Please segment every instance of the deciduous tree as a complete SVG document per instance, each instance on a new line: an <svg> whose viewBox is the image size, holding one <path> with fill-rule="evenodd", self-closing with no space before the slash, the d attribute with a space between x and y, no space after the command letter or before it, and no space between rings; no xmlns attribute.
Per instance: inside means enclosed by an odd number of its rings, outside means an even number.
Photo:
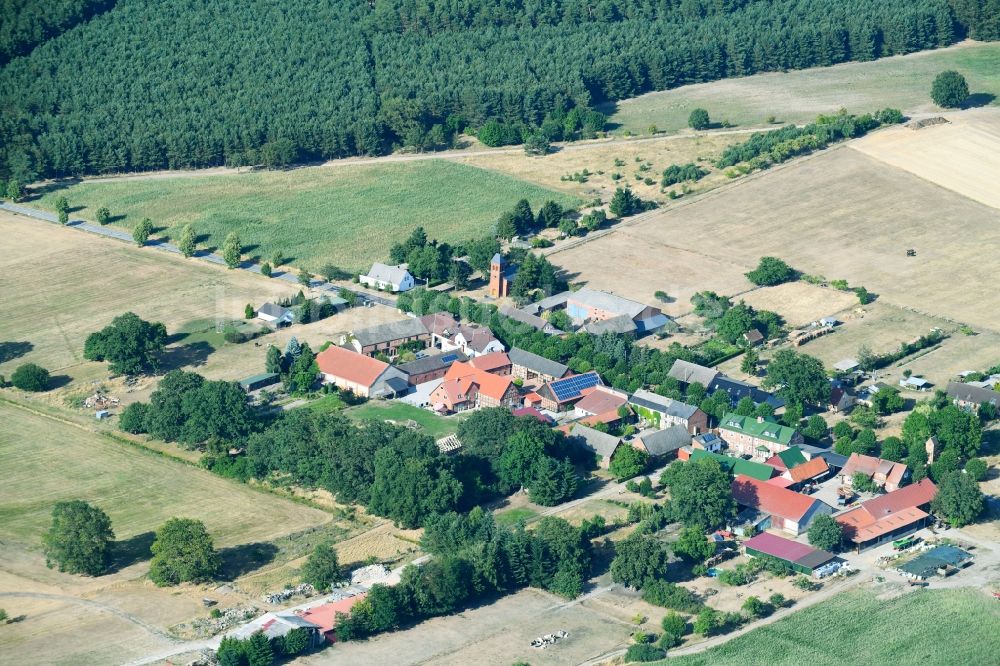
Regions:
<svg viewBox="0 0 1000 666"><path fill-rule="evenodd" d="M153 557L150 563L149 577L159 586L174 585L184 582L201 582L209 580L217 574L221 564L219 554L215 551L213 541L202 522L190 519L171 518L157 532L151 550Z"/></svg>
<svg viewBox="0 0 1000 666"><path fill-rule="evenodd" d="M109 563L111 546L114 539L114 535L110 518L100 509L80 500L57 502L52 512L52 525L43 538L44 550L48 567L57 566L60 571L96 576L105 572Z"/></svg>
<svg viewBox="0 0 1000 666"><path fill-rule="evenodd" d="M829 515L823 514L816 517L809 528L808 533L808 539L810 544L820 549L830 551L838 551L843 540L843 530L840 524Z"/></svg>
<svg viewBox="0 0 1000 666"><path fill-rule="evenodd" d="M237 268L241 262L242 254L242 244L238 234L234 231L229 233L223 242L222 251L223 259L229 269L233 269Z"/></svg>

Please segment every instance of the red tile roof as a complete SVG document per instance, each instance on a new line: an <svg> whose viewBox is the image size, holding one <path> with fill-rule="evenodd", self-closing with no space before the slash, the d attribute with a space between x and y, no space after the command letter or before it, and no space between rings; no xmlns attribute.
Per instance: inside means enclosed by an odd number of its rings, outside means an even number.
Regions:
<svg viewBox="0 0 1000 666"><path fill-rule="evenodd" d="M841 476L849 477L856 473L862 473L869 477L873 477L877 473L885 474L887 484L898 485L907 469L905 464L895 462L856 453L852 453L840 472Z"/></svg>
<svg viewBox="0 0 1000 666"><path fill-rule="evenodd" d="M349 614L352 608L366 597L367 592L348 598L311 607L298 614L302 618L321 627L321 633L326 634L335 627L337 613Z"/></svg>
<svg viewBox="0 0 1000 666"><path fill-rule="evenodd" d="M836 517L837 521L843 525L849 539L858 543L865 542L919 521L928 515L920 507L929 503L936 495L937 489L933 482L926 478L917 483L869 500L853 510Z"/></svg>
<svg viewBox="0 0 1000 666"><path fill-rule="evenodd" d="M575 409L587 412L594 415L601 414L608 412L615 412L622 406L627 404L627 398L600 388L596 388L587 394L581 400L576 403Z"/></svg>
<svg viewBox="0 0 1000 666"><path fill-rule="evenodd" d="M816 457L787 471L793 483L797 483L820 476L830 469L824 458Z"/></svg>
<svg viewBox="0 0 1000 666"><path fill-rule="evenodd" d="M777 476L765 481L768 483L779 487L786 488L789 486L795 484L792 480L781 476Z"/></svg>
<svg viewBox="0 0 1000 666"><path fill-rule="evenodd" d="M916 483L864 502L862 506L877 519L887 516L907 508L923 506L931 502L937 491L936 485L929 479L925 478Z"/></svg>
<svg viewBox="0 0 1000 666"><path fill-rule="evenodd" d="M778 486L743 475L738 475L732 483L732 492L735 499L742 505L755 508L765 513L789 519L796 522L804 516L819 500L810 497Z"/></svg>
<svg viewBox="0 0 1000 666"><path fill-rule="evenodd" d="M469 364L476 368L487 372L491 372L498 369L511 366L511 361L505 352L491 352L491 353L476 357L470 360Z"/></svg>
<svg viewBox="0 0 1000 666"><path fill-rule="evenodd" d="M813 553L816 550L807 545L766 532L762 532L742 544L746 547L782 559L793 562Z"/></svg>
<svg viewBox="0 0 1000 666"><path fill-rule="evenodd" d="M478 392L496 400L501 400L512 384L512 379L508 376L495 375L477 368L468 363L454 362L445 375L444 381L463 379L472 382L479 386Z"/></svg>
<svg viewBox="0 0 1000 666"><path fill-rule="evenodd" d="M331 346L317 355L316 360L320 370L324 374L340 378L361 385L370 387L389 366L388 364L348 349L336 346Z"/></svg>
<svg viewBox="0 0 1000 666"><path fill-rule="evenodd" d="M512 411L512 414L516 417L523 417L528 416L533 417L543 423L548 424L552 423L552 419L533 407L522 407Z"/></svg>

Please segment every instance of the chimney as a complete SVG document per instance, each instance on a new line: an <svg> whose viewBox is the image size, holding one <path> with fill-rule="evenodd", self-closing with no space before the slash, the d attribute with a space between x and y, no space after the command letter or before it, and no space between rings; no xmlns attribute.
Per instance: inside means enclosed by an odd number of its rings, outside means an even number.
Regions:
<svg viewBox="0 0 1000 666"><path fill-rule="evenodd" d="M757 416L757 422L762 424L765 420L763 416Z"/></svg>

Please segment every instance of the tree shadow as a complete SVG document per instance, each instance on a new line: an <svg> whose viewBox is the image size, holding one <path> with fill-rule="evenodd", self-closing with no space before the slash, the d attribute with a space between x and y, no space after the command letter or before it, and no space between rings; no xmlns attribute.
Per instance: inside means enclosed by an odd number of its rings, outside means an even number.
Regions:
<svg viewBox="0 0 1000 666"><path fill-rule="evenodd" d="M87 206L79 205L75 206L71 206L69 207L67 212L70 213L74 213L78 212L87 208Z"/></svg>
<svg viewBox="0 0 1000 666"><path fill-rule="evenodd" d="M960 108L967 109L986 106L994 102L996 98L996 94L980 92L970 94L962 104Z"/></svg>
<svg viewBox="0 0 1000 666"><path fill-rule="evenodd" d="M214 346L204 340L164 350L159 358L162 371L167 371L189 366L204 366L208 358L215 350Z"/></svg>
<svg viewBox="0 0 1000 666"><path fill-rule="evenodd" d="M25 355L34 349L33 343L26 341L9 341L7 342L0 342L0 363L4 363L18 358Z"/></svg>
<svg viewBox="0 0 1000 666"><path fill-rule="evenodd" d="M39 186L30 188L27 192L22 201L29 202L37 200L50 193L66 189L82 182L82 179L73 177L58 180Z"/></svg>
<svg viewBox="0 0 1000 666"><path fill-rule="evenodd" d="M265 542L257 542L226 548L219 551L222 563L220 571L220 580L233 581L240 576L258 569L274 560L279 550L274 544Z"/></svg>
<svg viewBox="0 0 1000 666"><path fill-rule="evenodd" d="M52 390L64 387L71 383L72 379L69 375L60 374L62 375L54 375L50 376L47 390Z"/></svg>
<svg viewBox="0 0 1000 666"><path fill-rule="evenodd" d="M128 539L115 541L112 547L112 557L108 572L114 573L119 571L139 562L145 561L152 558L151 547L155 539L155 533L150 531L135 535Z"/></svg>
<svg viewBox="0 0 1000 666"><path fill-rule="evenodd" d="M127 219L129 215L123 214L113 215L109 218L109 224L123 221Z"/></svg>

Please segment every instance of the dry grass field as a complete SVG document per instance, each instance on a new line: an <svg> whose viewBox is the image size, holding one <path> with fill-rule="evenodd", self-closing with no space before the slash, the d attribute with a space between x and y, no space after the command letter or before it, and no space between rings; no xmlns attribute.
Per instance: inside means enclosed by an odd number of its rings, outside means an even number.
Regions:
<svg viewBox="0 0 1000 666"><path fill-rule="evenodd" d="M655 290L662 289L679 300L667 312L685 311L692 292L709 288L730 295L750 288L743 274L763 255L777 255L801 271L864 286L886 302L948 317L982 328L1000 328L996 293L984 278L985 249L1000 243L1000 212L855 151L841 146L717 189L688 202L657 211L594 240L550 255L553 262L567 270L575 280L650 303ZM917 250L917 257L906 257L909 247Z"/></svg>
<svg viewBox="0 0 1000 666"><path fill-rule="evenodd" d="M755 289L740 296L740 300L759 310L768 310L780 314L785 320L788 326L793 327L803 326L824 317L852 309L859 304L854 292L845 292L801 282L793 282L770 287Z"/></svg>
<svg viewBox="0 0 1000 666"><path fill-rule="evenodd" d="M892 166L902 169L942 187L994 208L1000 207L1000 110L992 107L961 112L940 114L950 123L925 127L917 130L899 126L869 135L851 143L852 148Z"/></svg>
<svg viewBox="0 0 1000 666"><path fill-rule="evenodd" d="M189 321L241 318L245 304L296 294L296 286L177 257L153 250L140 250L115 241L0 212L0 272L4 276L0 291L5 312L18 314L0 318L0 342L28 342L32 351L18 358L0 362L0 373L9 375L18 364L35 361L57 374L81 363L84 340L88 334L108 324L115 316L130 310L144 318L165 323L170 334Z"/></svg>

